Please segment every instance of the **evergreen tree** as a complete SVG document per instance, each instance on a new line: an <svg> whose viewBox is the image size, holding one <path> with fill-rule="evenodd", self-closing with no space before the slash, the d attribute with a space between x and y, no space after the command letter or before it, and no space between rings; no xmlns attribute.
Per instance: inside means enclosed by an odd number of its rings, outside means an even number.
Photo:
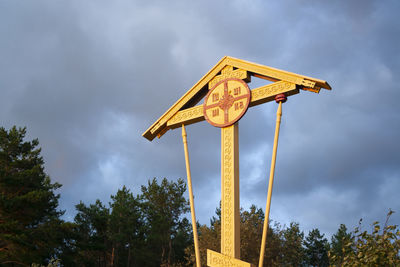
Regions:
<svg viewBox="0 0 400 267"><path fill-rule="evenodd" d="M178 223L177 232L174 239L173 250L174 255L173 260L174 258L173 264L170 266L187 266L187 261L185 251L186 248L191 246L193 244L194 247L193 239L193 235L192 226L188 219L184 218Z"/></svg>
<svg viewBox="0 0 400 267"><path fill-rule="evenodd" d="M143 257L143 249L144 243L142 210L138 199L132 195L132 193L124 186L113 196L111 196L112 201L110 205L111 212L110 216L109 233L109 238L112 243L111 253L112 257L111 262L111 266L141 266L144 260Z"/></svg>
<svg viewBox="0 0 400 267"><path fill-rule="evenodd" d="M321 236L319 229L314 229L309 232L309 234L306 238L304 243L305 247L306 259L306 263L310 266L319 266L317 267L329 266L329 261L327 253L329 249L329 244L327 240L322 233Z"/></svg>
<svg viewBox="0 0 400 267"><path fill-rule="evenodd" d="M262 209L252 205L248 211L242 210L240 215L241 219L240 233L241 245L241 258L247 262L251 263L257 266L259 261L260 251L264 220L264 213ZM280 266L282 262L282 232L281 225L276 222L273 225L270 220L267 235L266 247L264 255L264 266Z"/></svg>
<svg viewBox="0 0 400 267"><path fill-rule="evenodd" d="M263 227L264 213L261 209L257 209L256 205L252 205L249 211L241 210L241 216L240 233L241 245L240 255L243 260L252 264L257 265L258 263L260 252L260 247L262 235ZM271 246L271 239L267 239L267 251ZM265 262L268 261L267 257L272 256L265 252ZM272 237L272 232L269 228L269 237Z"/></svg>
<svg viewBox="0 0 400 267"><path fill-rule="evenodd" d="M257 266L259 261L261 240L263 228L264 212L253 204L248 211L241 209L240 216L241 220L240 231L240 258L244 261L251 263ZM198 226L199 236L199 244L201 259L201 266L206 266L206 254L207 248L220 253L221 243L221 212L220 208L216 208L216 216L212 217L210 226L204 225ZM282 232L280 224L276 223L269 226L264 262L264 266L282 266ZM191 266L195 264L195 255L192 243L185 251L188 264Z"/></svg>
<svg viewBox="0 0 400 267"><path fill-rule="evenodd" d="M46 263L55 255L62 242L62 236L58 233L62 223L60 216L64 213L57 210L59 196L53 192L62 185L52 182L44 170L44 162L40 154L41 150L37 139L30 141L24 141L26 133L26 128L18 128L14 127L8 131L0 127L0 265L12 264L29 265L33 263Z"/></svg>
<svg viewBox="0 0 400 267"><path fill-rule="evenodd" d="M352 234L347 232L347 227L343 224L341 224L337 232L332 236L331 241L330 249L329 253L329 257L332 265L338 266L342 266L343 264L344 259L345 255L349 253L351 251L351 247L348 245L352 243Z"/></svg>
<svg viewBox="0 0 400 267"><path fill-rule="evenodd" d="M264 256L264 266L282 266L282 246L283 242L282 233L282 228L279 222L276 222L272 225L270 220L268 228L266 246L266 250ZM260 238L257 242L259 247L261 247L261 231ZM256 261L253 261L258 263L259 254Z"/></svg>
<svg viewBox="0 0 400 267"><path fill-rule="evenodd" d="M109 210L102 204L100 200L96 200L95 204L92 204L88 206L81 202L75 206L77 211L74 221L76 225L75 230L76 245L75 246L75 265L80 266L109 266L111 261L110 242L108 236L108 231L110 215Z"/></svg>
<svg viewBox="0 0 400 267"><path fill-rule="evenodd" d="M304 262L305 253L303 245L304 239L304 232L300 231L299 224L292 222L289 227L283 230L283 250L282 248L283 256L282 258L283 262L282 266L303 266Z"/></svg>
<svg viewBox="0 0 400 267"><path fill-rule="evenodd" d="M198 237L200 257L201 266L206 266L207 260L207 249L214 250L212 251L220 252L221 242L220 240L221 236L221 227L220 216L217 218L213 216L210 221L211 221L210 227L206 225L201 225L197 222ZM196 263L194 247L193 238L192 238L189 246L185 250L185 259L189 266L194 266ZM217 208L216 212L218 216L219 209Z"/></svg>
<svg viewBox="0 0 400 267"><path fill-rule="evenodd" d="M141 200L143 205L145 221L147 223L146 240L146 245L149 255L147 255L148 262L147 266L170 266L174 262L180 261L175 258L176 242L182 215L189 211L189 204L183 195L186 190L186 184L182 179L178 179L177 182L169 182L165 177L159 185L155 178L149 181L147 187L142 185L141 190L142 191Z"/></svg>

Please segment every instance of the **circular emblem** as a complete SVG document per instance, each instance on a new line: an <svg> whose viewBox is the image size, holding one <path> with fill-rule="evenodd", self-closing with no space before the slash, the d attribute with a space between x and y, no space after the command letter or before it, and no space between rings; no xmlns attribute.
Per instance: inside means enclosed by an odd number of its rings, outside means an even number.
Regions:
<svg viewBox="0 0 400 267"><path fill-rule="evenodd" d="M228 78L217 83L207 94L204 101L203 108L205 119L212 125L218 127L226 127L231 125L238 121L246 112L250 102L251 94L248 85L242 80L234 78Z"/></svg>

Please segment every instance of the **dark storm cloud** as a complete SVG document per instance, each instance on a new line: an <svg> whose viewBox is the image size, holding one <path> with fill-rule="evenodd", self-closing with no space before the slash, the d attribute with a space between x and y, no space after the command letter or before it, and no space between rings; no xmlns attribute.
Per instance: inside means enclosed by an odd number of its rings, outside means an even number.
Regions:
<svg viewBox="0 0 400 267"><path fill-rule="evenodd" d="M61 204L71 219L74 204L82 200L88 202L100 197L106 203L109 196L126 183L135 193L151 177L185 178L185 171L180 129L170 131L161 139L149 142L140 135L215 64L224 56L228 55L326 80L333 86L333 92L323 91L318 95L307 92L291 97L284 107L271 217L282 222L298 221L307 229L317 227L326 232L334 232L340 223L355 225L360 217L382 221L388 208L400 211L400 207L395 197L400 188L399 145L395 140L400 134L397 78L400 73L399 42L400 28L395 19L398 1L283 1L272 3L261 1L227 1L191 3L180 1L84 1L51 1L19 2L10 0L0 2L0 89L0 118L2 126L26 125L30 136L40 138L47 170L53 179L63 184ZM245 206L254 203L264 208L275 121L276 104L270 103L249 110L240 123L241 203ZM197 213L201 223L207 223L220 199L220 139L219 130L203 122L187 127ZM249 86L253 88L263 84L255 79Z"/></svg>
<svg viewBox="0 0 400 267"><path fill-rule="evenodd" d="M389 208L399 210L398 201L388 201L392 196L383 192L389 188L399 188L399 145L394 141L399 132L399 108L395 101L399 96L398 86L395 79L399 73L399 54L393 52L393 48L398 46L399 39L390 34L399 31L399 26L393 21L392 6L383 6L376 3L369 3L368 8L355 16L349 16L354 6L328 7L328 13L340 9L344 12L331 19L326 19L306 24L300 20L297 27L316 31L295 32L296 48L292 48L292 55L298 55L304 51L303 59L308 63L285 67L301 73L300 66L305 66L304 74L327 79L333 86L334 92L323 92L318 96L306 95L296 96L296 103L293 97L284 106L284 121L279 151L277 177L275 191L277 210L275 215L289 214L311 227L314 221L313 214L307 217L307 211L312 210L321 217L329 218L325 223L320 220L325 231L332 232L340 221L353 226L359 217L376 218L383 218ZM248 191L253 194L266 195L261 185L265 179ZM379 44L383 40L390 40L387 50L383 50ZM294 58L288 61L295 62L300 57ZM306 208L299 209L299 205Z"/></svg>

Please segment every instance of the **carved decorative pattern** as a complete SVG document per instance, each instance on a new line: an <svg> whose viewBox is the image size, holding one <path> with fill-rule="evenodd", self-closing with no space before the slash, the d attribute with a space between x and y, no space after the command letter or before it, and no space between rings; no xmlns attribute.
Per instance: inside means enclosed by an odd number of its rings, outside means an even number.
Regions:
<svg viewBox="0 0 400 267"><path fill-rule="evenodd" d="M209 87L210 89L214 87L217 83L223 80L228 78L245 79L247 78L247 71L241 69L233 70L233 67L228 65L221 70L221 74L213 78L209 83Z"/></svg>
<svg viewBox="0 0 400 267"><path fill-rule="evenodd" d="M296 84L284 81L280 81L275 83L260 87L251 90L251 100L250 105L258 105L255 102L259 101L264 102L263 100L281 93L287 92L296 88ZM167 125L169 126L180 125L181 123L190 124L192 120L200 121L204 119L203 105L193 107L178 112L168 121ZM270 101L274 99L271 97Z"/></svg>
<svg viewBox="0 0 400 267"><path fill-rule="evenodd" d="M226 127L235 123L245 114L251 100L251 93L247 83L240 79L232 78L227 78L219 82L211 89L209 91L205 98L203 106L205 107L203 111L205 119L212 125L218 127ZM235 108L230 109L235 103ZM221 116L217 116L220 112ZM215 114L214 111L218 111Z"/></svg>
<svg viewBox="0 0 400 267"><path fill-rule="evenodd" d="M184 122L189 120L198 118L203 116L203 106L199 105L201 106L196 106L179 112L174 115L168 122L168 125L176 124L179 123Z"/></svg>
<svg viewBox="0 0 400 267"><path fill-rule="evenodd" d="M245 69L252 72L263 75L263 76L275 78L273 79L277 80L281 80L290 82L298 84L305 84L303 85L309 84L310 80L306 80L300 75L294 74L289 72L285 72L280 70L256 64L248 64L244 62L236 61L233 65L236 67Z"/></svg>
<svg viewBox="0 0 400 267"><path fill-rule="evenodd" d="M242 60L229 57L225 57L216 65L188 91L152 125L143 133L144 137L151 141L157 135L159 136L166 132L165 127L168 121L201 91L206 85L210 88L219 81L228 77L241 79L247 82L250 80L250 76L253 76L273 81L284 81L293 83L302 86L298 89L302 89L318 93L321 88L332 89L326 81L325 81L269 67ZM191 121L191 123L197 122L203 119L200 119L196 121Z"/></svg>
<svg viewBox="0 0 400 267"><path fill-rule="evenodd" d="M292 83L283 81L280 81L269 85L260 87L252 90L251 92L251 96L252 102L254 102L270 96L273 96L291 89L295 89L296 85Z"/></svg>
<svg viewBox="0 0 400 267"><path fill-rule="evenodd" d="M230 126L222 130L223 140L223 154L222 152L223 160L222 164L223 172L223 177L222 184L223 182L222 203L222 227L221 238L224 242L221 251L224 255L234 255L233 247L234 243L234 227L233 223L234 217L234 209L233 205L234 201L234 195L232 191L233 182L234 178L234 168L233 164L234 160L233 149L233 136L234 126Z"/></svg>
<svg viewBox="0 0 400 267"><path fill-rule="evenodd" d="M207 250L207 265L213 267L253 267L254 265L222 254L209 250Z"/></svg>

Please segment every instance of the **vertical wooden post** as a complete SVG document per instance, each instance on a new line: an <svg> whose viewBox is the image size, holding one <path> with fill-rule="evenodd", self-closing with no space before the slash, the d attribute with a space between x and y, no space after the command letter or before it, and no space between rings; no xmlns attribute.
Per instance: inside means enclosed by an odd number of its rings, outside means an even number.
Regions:
<svg viewBox="0 0 400 267"><path fill-rule="evenodd" d="M240 258L240 219L239 186L239 160L238 127L238 121L235 124L221 129L221 198L221 254L238 259Z"/></svg>
<svg viewBox="0 0 400 267"><path fill-rule="evenodd" d="M202 266L201 265L200 260L200 255L198 241L198 237L196 221L194 203L192 187L191 176L189 157L187 141L187 135L184 124L182 124L182 135L184 148L185 158L187 176L189 195L191 214L193 233L195 251L196 265L198 267Z"/></svg>

